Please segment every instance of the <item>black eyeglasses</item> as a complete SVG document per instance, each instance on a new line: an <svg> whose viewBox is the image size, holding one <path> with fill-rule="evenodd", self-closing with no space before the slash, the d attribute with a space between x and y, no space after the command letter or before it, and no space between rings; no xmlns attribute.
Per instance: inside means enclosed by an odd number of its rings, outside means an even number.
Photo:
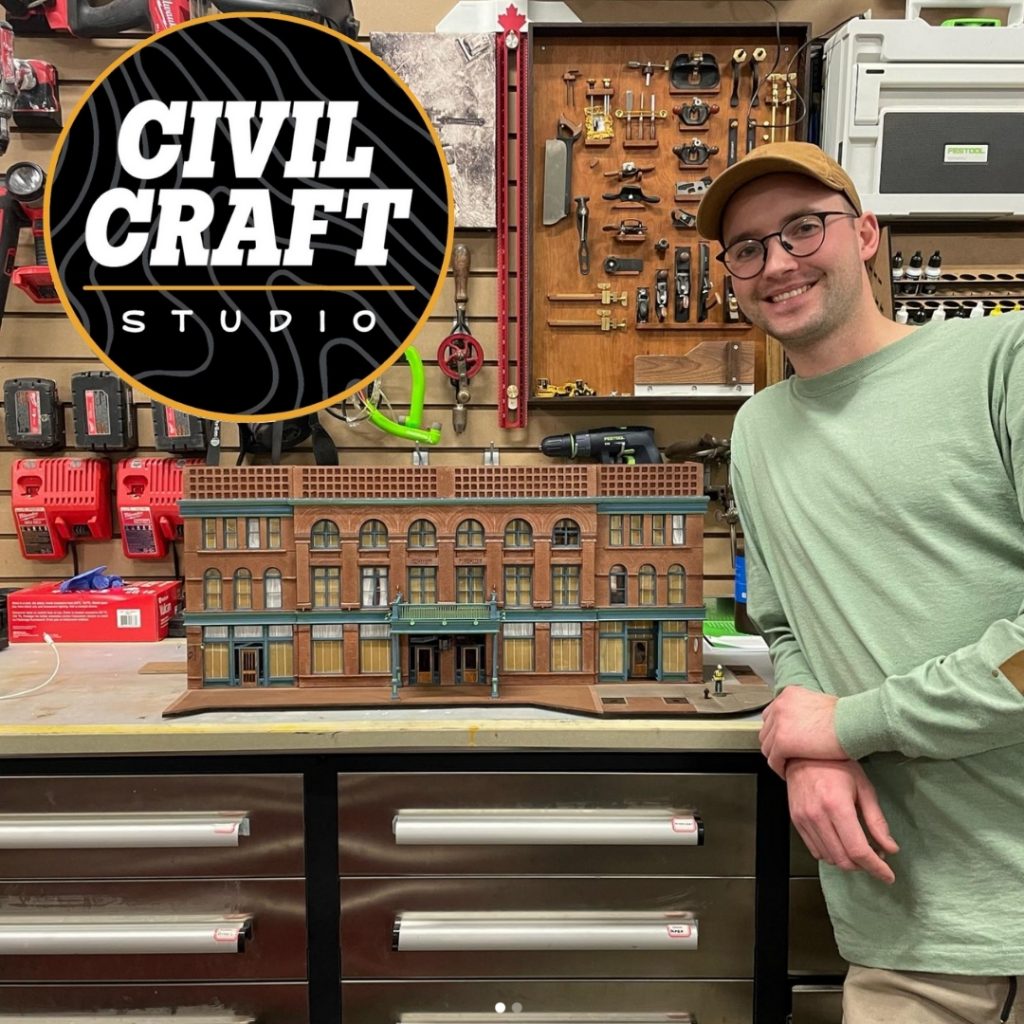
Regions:
<svg viewBox="0 0 1024 1024"><path fill-rule="evenodd" d="M768 241L777 237L785 250L795 257L807 257L819 250L824 242L827 224L826 217L839 216L855 219L860 215L843 211L823 211L803 214L787 222L780 230L757 239L742 239L731 244L715 257L738 279L748 279L757 276L766 264Z"/></svg>

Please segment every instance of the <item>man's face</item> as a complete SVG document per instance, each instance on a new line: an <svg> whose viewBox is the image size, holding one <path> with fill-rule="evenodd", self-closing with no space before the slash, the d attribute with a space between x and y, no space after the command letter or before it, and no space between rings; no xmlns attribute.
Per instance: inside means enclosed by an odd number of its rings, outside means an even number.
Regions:
<svg viewBox="0 0 1024 1024"><path fill-rule="evenodd" d="M733 286L740 306L751 321L792 349L807 348L827 337L854 317L865 286L863 261L872 255L859 228L862 221L847 217L828 217L822 247L807 257L797 257L786 251L777 237L769 240L764 268L758 275L744 280L733 276ZM727 206L723 220L723 240L726 247L739 240L759 238L779 230L792 219L803 214L830 211L853 213L844 196L805 176L794 174L776 174L763 177L738 190Z"/></svg>

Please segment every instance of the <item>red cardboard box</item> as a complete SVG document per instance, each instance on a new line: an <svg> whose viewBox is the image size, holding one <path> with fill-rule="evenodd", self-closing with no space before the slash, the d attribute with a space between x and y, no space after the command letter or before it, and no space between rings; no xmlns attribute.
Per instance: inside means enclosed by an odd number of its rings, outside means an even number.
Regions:
<svg viewBox="0 0 1024 1024"><path fill-rule="evenodd" d="M177 606L180 584L177 580L138 582L107 590L87 590L58 593L59 583L43 583L8 594L9 631L11 643L42 643L44 631L56 642L150 642L162 639L167 635L169 621Z"/></svg>

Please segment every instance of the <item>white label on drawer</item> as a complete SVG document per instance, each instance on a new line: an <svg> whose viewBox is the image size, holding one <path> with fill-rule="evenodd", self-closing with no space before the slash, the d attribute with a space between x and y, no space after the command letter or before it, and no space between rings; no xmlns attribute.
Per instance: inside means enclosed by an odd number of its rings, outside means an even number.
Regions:
<svg viewBox="0 0 1024 1024"><path fill-rule="evenodd" d="M673 832L682 833L692 833L697 831L697 824L696 819L692 817L673 817L671 821L671 825Z"/></svg>
<svg viewBox="0 0 1024 1024"><path fill-rule="evenodd" d="M686 938L690 938L692 934L692 926L689 924L670 924L666 926L666 930L669 937L675 939Z"/></svg>
<svg viewBox="0 0 1024 1024"><path fill-rule="evenodd" d="M237 928L222 928L215 929L214 934L214 940L220 942L237 942L239 932Z"/></svg>

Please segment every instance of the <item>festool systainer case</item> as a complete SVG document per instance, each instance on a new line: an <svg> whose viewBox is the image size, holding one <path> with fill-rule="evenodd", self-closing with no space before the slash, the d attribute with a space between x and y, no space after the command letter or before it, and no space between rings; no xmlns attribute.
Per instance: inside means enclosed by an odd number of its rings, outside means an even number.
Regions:
<svg viewBox="0 0 1024 1024"><path fill-rule="evenodd" d="M883 217L999 218L1024 216L1024 27L1021 23L1021 3L1012 4L1006 27L931 26L915 16L922 7L950 6L940 1L924 4L908 0L908 20L857 19L843 25L825 46L823 149L838 160L854 180L866 208ZM957 8L971 5L959 0Z"/></svg>

